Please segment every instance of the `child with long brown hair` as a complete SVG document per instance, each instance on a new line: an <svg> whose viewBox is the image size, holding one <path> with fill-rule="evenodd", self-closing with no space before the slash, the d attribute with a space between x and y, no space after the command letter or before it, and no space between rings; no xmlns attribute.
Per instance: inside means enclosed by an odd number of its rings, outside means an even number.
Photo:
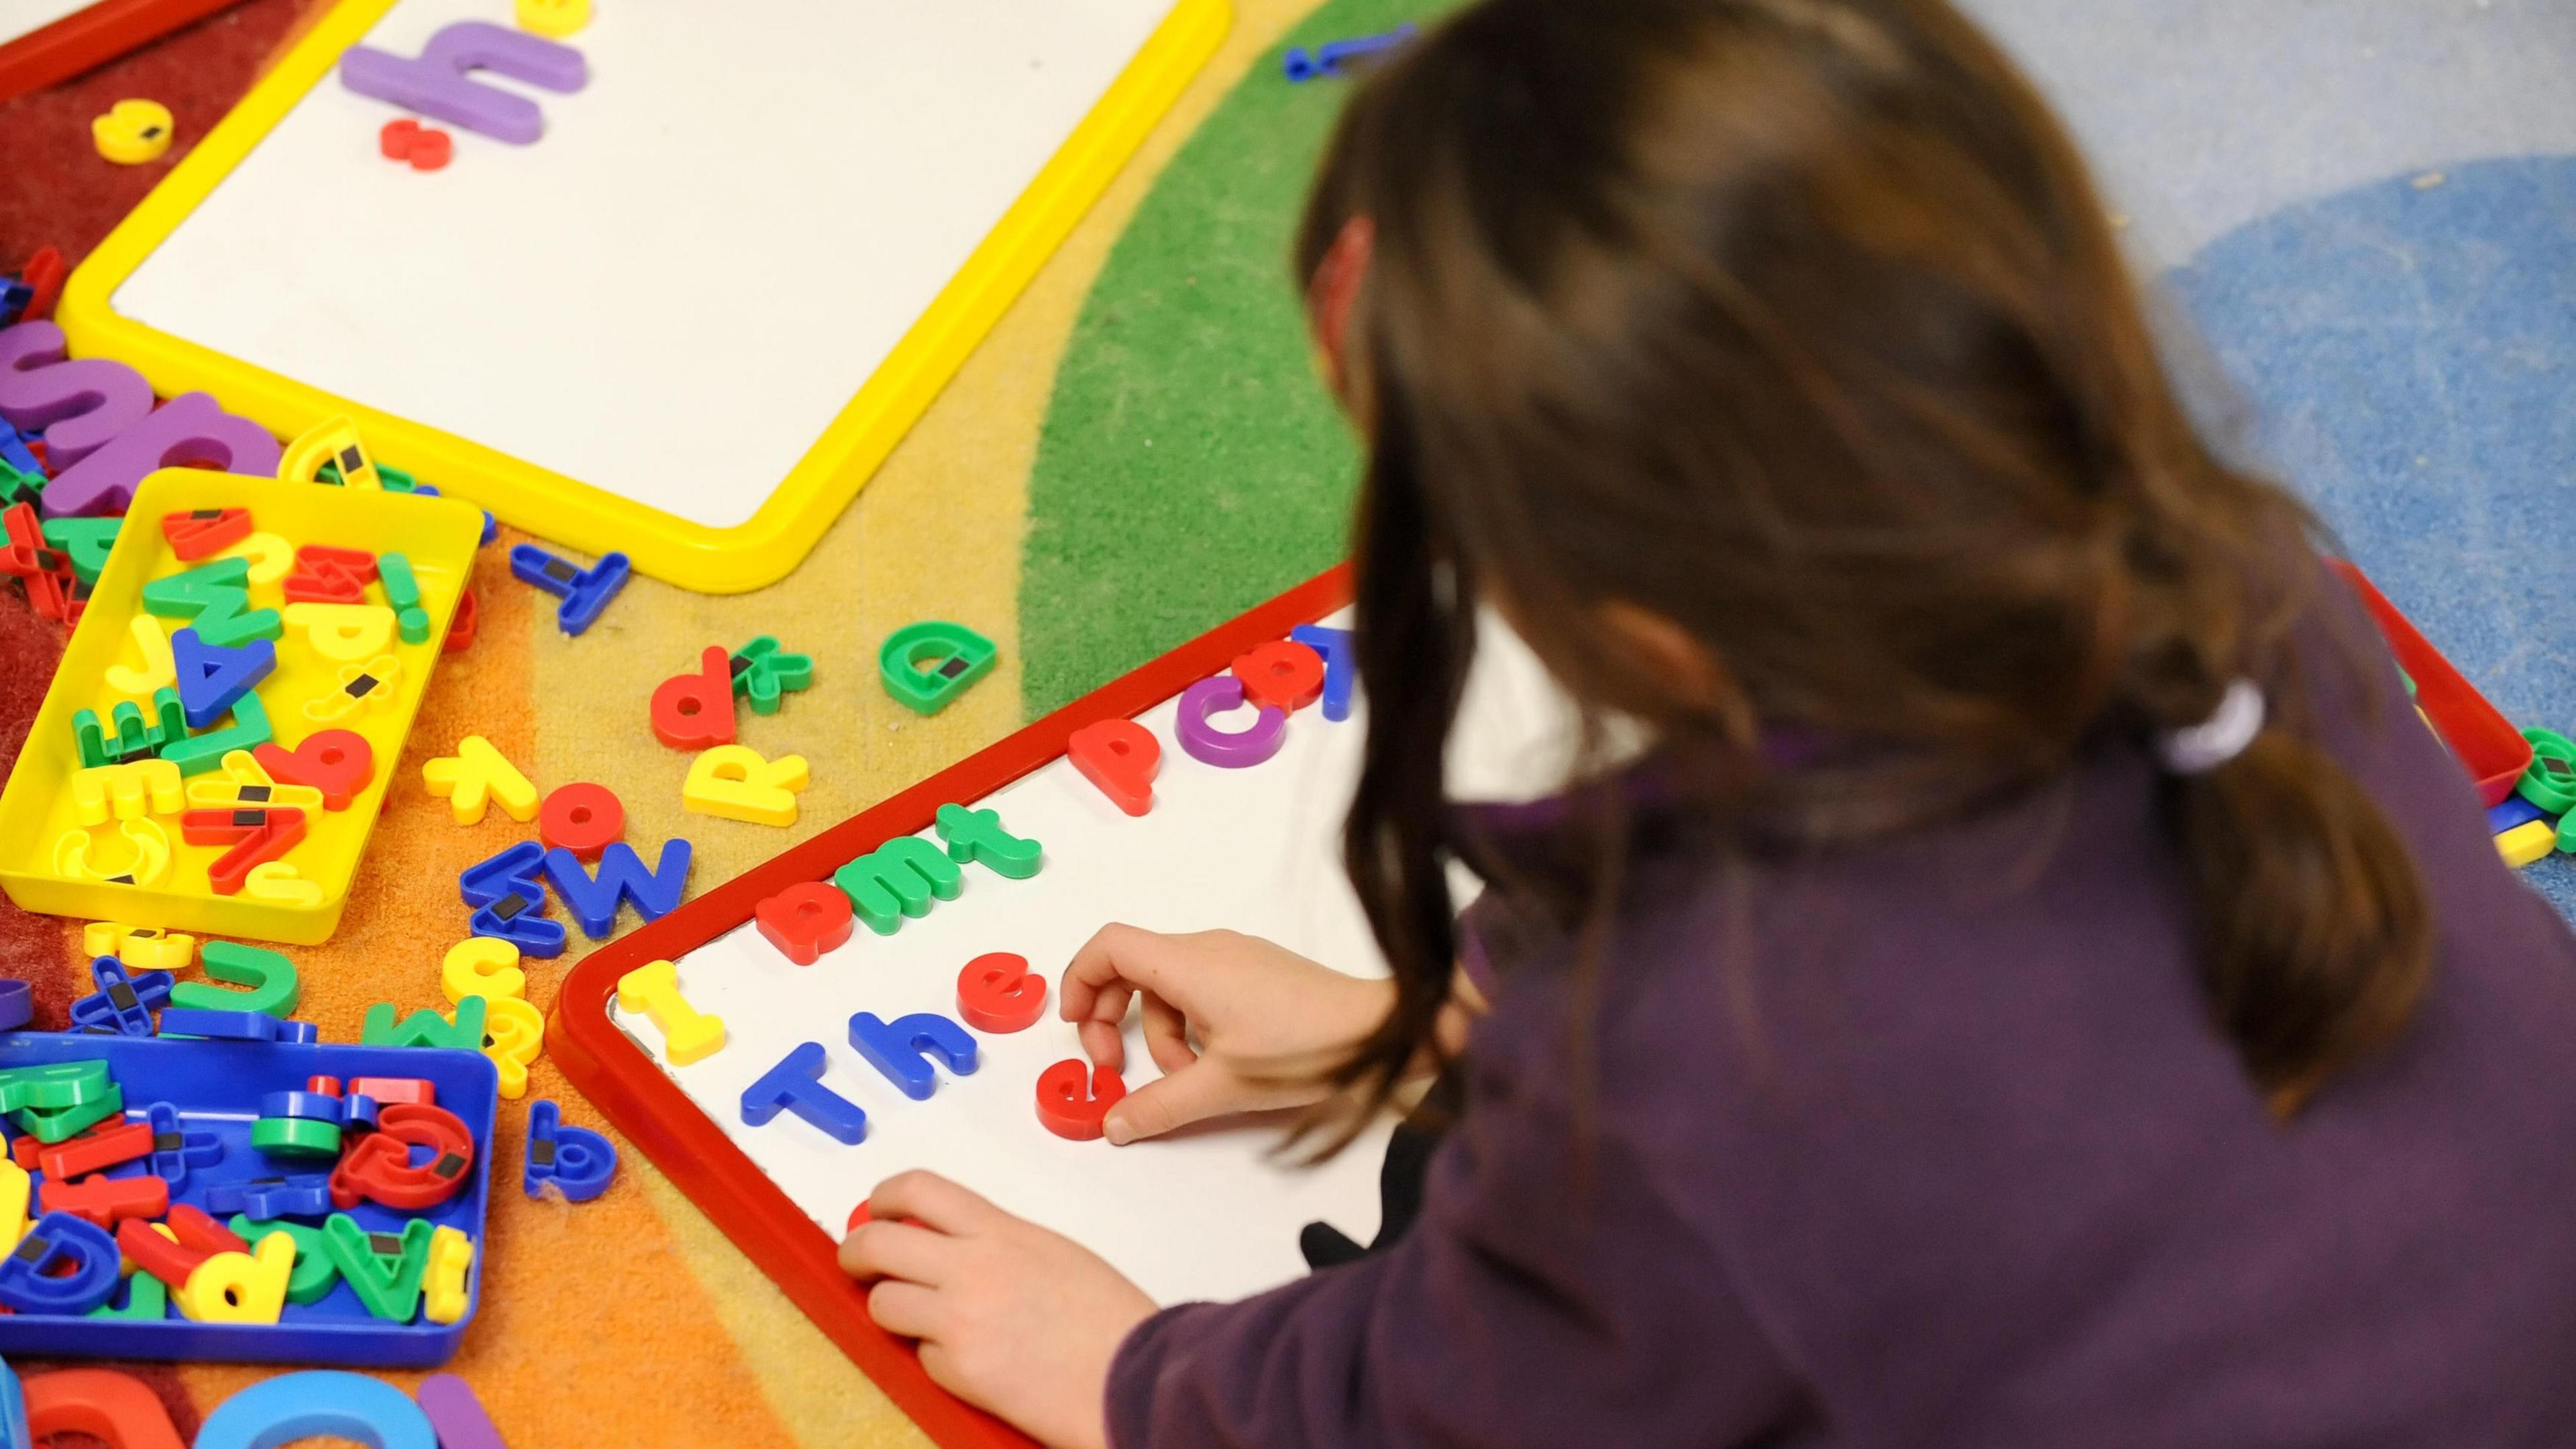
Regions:
<svg viewBox="0 0 2576 1449"><path fill-rule="evenodd" d="M1227 1112L1305 1103L1347 1115L1446 1064L1462 1102L1409 1228L1365 1256L1243 1303L1161 1309L1084 1250L926 1174L887 1181L843 1258L937 1379L1058 1445L2526 1444L2576 1436L2576 938L2502 867L2462 774L2416 720L2367 623L2319 563L2294 500L2213 456L2178 405L2082 164L2031 88L1944 0L1483 0L1422 37L1355 97L1318 183L1297 257L1326 369L1369 451L1356 528L1358 660L1370 715L1346 858L1394 977L1363 983L1250 939L1107 929L1067 969L1061 1005L1106 1064L1133 1003L1164 1073L1111 1117L1120 1142ZM1453 807L1441 780L1481 604L1503 616L1587 712L1591 764L1557 800L1508 810ZM1452 914L1453 862L1490 886L1463 921ZM1612 758L1610 723L1647 746Z"/></svg>

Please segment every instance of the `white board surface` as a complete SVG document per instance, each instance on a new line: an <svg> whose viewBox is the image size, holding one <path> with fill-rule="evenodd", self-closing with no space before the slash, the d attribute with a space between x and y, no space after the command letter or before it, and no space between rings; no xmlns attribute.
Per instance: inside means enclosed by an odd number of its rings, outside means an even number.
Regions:
<svg viewBox="0 0 2576 1449"><path fill-rule="evenodd" d="M563 96L485 74L485 82L537 99L547 120L541 140L515 147L455 128L452 163L427 174L379 155L379 128L406 113L324 79L114 293L116 311L165 333L713 528L750 518L1036 177L1172 9L1173 0L773 0L755 6L600 0L592 24L566 40L588 59L588 85ZM407 57L451 21L512 22L510 0L401 0L365 42Z"/></svg>
<svg viewBox="0 0 2576 1449"><path fill-rule="evenodd" d="M0 0L0 43L15 40L89 7L97 0Z"/></svg>
<svg viewBox="0 0 2576 1449"><path fill-rule="evenodd" d="M1225 770L1191 758L1174 739L1175 700L1138 716L1163 746L1153 810L1127 818L1062 759L977 803L1047 850L1041 872L1020 882L968 865L963 893L883 938L860 926L847 946L799 968L748 925L675 962L681 991L698 1010L723 1017L728 1043L712 1057L667 1072L797 1205L835 1237L877 1181L904 1169L930 1168L1094 1249L1161 1303L1242 1297L1303 1275L1299 1228L1320 1219L1365 1244L1379 1227L1378 1179L1389 1124L1382 1122L1332 1162L1310 1170L1274 1155L1283 1133L1277 1120L1236 1120L1122 1148L1056 1138L1035 1116L1035 1079L1050 1064L1082 1055L1075 1029L1058 1018L1054 985L1075 950L1104 922L1179 932L1222 927L1266 937L1341 970L1382 977L1386 970L1339 863L1339 833L1361 757L1364 709L1333 723L1313 707L1292 716L1281 752L1258 767ZM955 978L967 960L995 950L1022 954L1051 984L1046 1015L1026 1032L977 1034L978 1070L941 1080L929 1101L908 1100L848 1046L849 1017L933 1011L956 1019ZM1563 713L1537 665L1500 628L1491 628L1457 742L1454 778L1486 796L1531 794L1562 774ZM848 1147L788 1113L757 1129L741 1122L741 1092L802 1042L822 1043L831 1062L823 1082L868 1112L867 1139ZM1131 1090L1158 1076L1131 1011L1125 1078ZM659 1030L611 1003L612 1018L659 1063ZM1237 729L1250 718L1241 710L1216 724Z"/></svg>

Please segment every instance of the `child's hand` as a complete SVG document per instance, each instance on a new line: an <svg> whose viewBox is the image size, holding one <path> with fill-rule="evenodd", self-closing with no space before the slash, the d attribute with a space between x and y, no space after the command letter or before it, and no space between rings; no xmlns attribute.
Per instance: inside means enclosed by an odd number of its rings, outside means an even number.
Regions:
<svg viewBox="0 0 2576 1449"><path fill-rule="evenodd" d="M998 1209L975 1193L934 1174L913 1170L881 1182L868 1201L871 1219L852 1232L840 1246L839 1263L854 1278L878 1280L868 1295L869 1311L880 1327L917 1340L923 1369L943 1388L1010 1421L1056 1449L1106 1449L1105 1394L1110 1363L1128 1331L1156 1311L1156 1304L1109 1265L1076 1243Z"/></svg>
<svg viewBox="0 0 2576 1449"><path fill-rule="evenodd" d="M1316 1076L1338 1064L1349 1049L1383 1022L1394 1001L1392 984L1344 975L1267 941L1225 930L1170 936L1114 923L1103 928L1076 954L1060 985L1061 1015L1079 1024L1084 1048L1095 1063L1120 1071L1125 1063L1120 1027L1132 996L1141 996L1145 1044L1166 1075L1129 1093L1104 1119L1105 1136L1116 1145L1154 1136L1203 1119L1240 1112L1309 1105L1328 1095Z"/></svg>

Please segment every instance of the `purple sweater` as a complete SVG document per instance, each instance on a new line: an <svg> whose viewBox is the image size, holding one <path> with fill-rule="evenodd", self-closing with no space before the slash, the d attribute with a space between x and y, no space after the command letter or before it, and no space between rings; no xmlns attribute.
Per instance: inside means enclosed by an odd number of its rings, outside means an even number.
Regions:
<svg viewBox="0 0 2576 1449"><path fill-rule="evenodd" d="M2538 1445L2576 1440L2576 937L2501 864L2463 774L2415 719L2391 671L2378 672L2378 726L2330 726L2324 743L2369 787L2411 844L2438 914L2437 972L2410 1034L2278 1126L2207 1021L2173 848L2152 817L2153 767L2134 751L2099 759L2058 795L1933 835L1766 873L1728 904L1713 881L1666 862L1608 959L1589 1132L1569 1086L1562 947L1509 962L1495 1008L1471 1040L1466 1114L1433 1159L1421 1219L1393 1248L1238 1304L1177 1306L1137 1327L1115 1358L1107 1404L1117 1449L1177 1446L2014 1446Z"/></svg>

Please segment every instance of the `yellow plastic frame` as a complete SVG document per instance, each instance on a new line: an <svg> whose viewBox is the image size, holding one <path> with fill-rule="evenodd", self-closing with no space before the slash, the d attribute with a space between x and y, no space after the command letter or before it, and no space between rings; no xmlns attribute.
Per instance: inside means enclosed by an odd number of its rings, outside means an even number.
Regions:
<svg viewBox="0 0 2576 1449"><path fill-rule="evenodd" d="M1230 0L1180 0L1108 92L749 521L722 530L692 523L447 432L370 408L120 316L110 304L114 292L398 0L342 0L148 196L69 278L55 312L74 354L117 357L138 368L163 396L200 389L282 436L292 437L335 413L352 416L379 456L544 538L592 553L621 550L647 575L703 593L736 593L764 587L791 572L928 407L1219 46L1233 23Z"/></svg>
<svg viewBox="0 0 2576 1449"><path fill-rule="evenodd" d="M0 797L0 889L27 911L295 944L317 944L333 935L385 795L402 771L403 748L472 566L483 523L479 511L459 500L255 478L180 467L144 478ZM223 848L182 844L177 815L156 815L173 852L168 878L147 887L64 878L53 866L56 843L74 823L72 778L79 768L72 717L85 706L107 717L115 699L139 697L110 687L108 669L129 658L128 632L147 582L197 565L176 560L160 525L166 514L220 507L248 507L258 529L297 544L327 544L404 553L411 562L431 624L426 642L389 646L404 670L388 709L329 725L302 717L299 707L336 671L290 629L278 645L279 667L259 688L278 744L289 749L324 728L346 728L366 736L374 753L374 776L344 810L314 813L307 838L286 857L323 894L309 906L214 893L207 882L207 866ZM252 585L253 607L280 607L279 584ZM369 586L368 602L383 603L381 584Z"/></svg>

